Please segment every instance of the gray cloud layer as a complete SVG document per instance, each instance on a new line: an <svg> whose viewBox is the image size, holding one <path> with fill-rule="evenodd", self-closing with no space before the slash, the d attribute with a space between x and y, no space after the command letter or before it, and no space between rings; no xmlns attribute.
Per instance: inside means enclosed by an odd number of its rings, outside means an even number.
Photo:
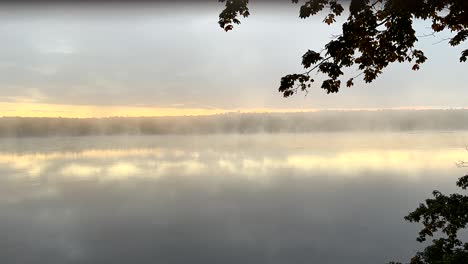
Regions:
<svg viewBox="0 0 468 264"><path fill-rule="evenodd" d="M121 105L143 105L158 106L238 108L261 107L281 108L300 107L384 107L424 105L431 106L464 106L468 92L463 85L468 81L466 73L467 65L458 63L459 49L453 49L444 44L432 45L438 39L420 38L430 60L419 72L410 72L410 65L395 65L380 79L372 85L359 84L352 89L346 89L338 95L326 95L318 88L314 88L305 99L302 95L285 101L276 90L280 77L285 74L300 71L300 56L308 49L320 49L329 39L332 33L339 33L339 27L322 25L319 17L307 20L297 19L297 5L252 5L252 16L233 32L225 33L217 25L217 16L223 5L198 5L185 3L176 5L139 5L122 7L114 6L106 8L58 6L54 8L42 8L12 7L3 9L0 30L0 39L2 43L0 67L0 101L33 100L38 102L70 104ZM419 27L424 34L425 23L418 23Z"/></svg>

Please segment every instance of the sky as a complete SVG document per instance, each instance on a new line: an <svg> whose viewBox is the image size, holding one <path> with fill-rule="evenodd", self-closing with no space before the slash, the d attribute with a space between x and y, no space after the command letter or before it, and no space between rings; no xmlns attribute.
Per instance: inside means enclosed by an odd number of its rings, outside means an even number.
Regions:
<svg viewBox="0 0 468 264"><path fill-rule="evenodd" d="M250 6L252 15L233 31L226 33L217 25L218 15L224 5L186 2L177 4L77 5L3 6L0 11L0 111L3 116L91 117L130 116L202 115L229 112L287 112L329 109L366 109L397 108L414 109L467 107L468 64L458 62L461 50L466 49L466 45L454 48L441 40L451 35L447 31L433 37L421 37L417 47L423 49L429 59L418 72L411 71L411 64L391 65L378 80L369 85L357 80L352 88L344 88L337 94L328 94L317 86L311 88L307 94L301 93L286 99L277 91L280 78L286 74L302 72L301 57L308 49L319 50L340 30L339 25L329 26L321 23L322 15L304 20L298 18L299 6L285 2L284 4L254 4ZM419 36L430 32L427 23L419 21L415 23Z"/></svg>

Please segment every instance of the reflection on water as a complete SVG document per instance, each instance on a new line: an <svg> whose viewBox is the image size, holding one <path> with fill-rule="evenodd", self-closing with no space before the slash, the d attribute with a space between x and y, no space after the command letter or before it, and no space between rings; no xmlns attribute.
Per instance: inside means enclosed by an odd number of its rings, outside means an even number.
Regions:
<svg viewBox="0 0 468 264"><path fill-rule="evenodd" d="M462 147L468 142L468 133L382 134L336 134L214 136L104 137L31 139L2 139L0 155L0 235L7 238L0 242L0 263L260 263L382 263L397 259L404 260L419 248L415 241L417 227L403 222L402 217L435 189L453 192L455 179L465 173L455 167L453 163L467 156Z"/></svg>

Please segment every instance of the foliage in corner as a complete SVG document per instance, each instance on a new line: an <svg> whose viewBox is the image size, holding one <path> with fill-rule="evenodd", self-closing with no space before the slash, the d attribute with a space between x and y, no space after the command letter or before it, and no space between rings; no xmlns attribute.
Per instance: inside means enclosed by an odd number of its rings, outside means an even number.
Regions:
<svg viewBox="0 0 468 264"><path fill-rule="evenodd" d="M349 16L342 26L342 33L327 43L321 52L309 50L302 56L302 62L305 72L287 75L281 78L279 90L286 98L301 90L306 91L314 81L310 75L314 70L326 76L320 87L328 93L337 93L344 83L348 87L354 86L354 79L362 75L365 82L369 83L375 80L389 64L396 62L410 62L412 70L419 70L421 65L427 59L423 51L413 48L418 40L413 25L414 19L432 20L432 33L448 30L454 34L447 42L452 46L461 45L468 37L468 0L420 0L416 1L406 0L351 0L349 6ZM336 22L336 17L342 15L345 9L339 0L303 0L299 10L299 17L305 19L327 9L323 22L329 25ZM219 15L219 25L226 31L232 30L235 24L240 24L239 16L247 17L250 15L248 7L248 0L218 0L225 3L225 8ZM343 70L352 66L357 67L358 73L354 76L349 76L345 78ZM466 62L468 55L468 48L461 53L460 62ZM300 0L291 0L297 4Z"/></svg>
<svg viewBox="0 0 468 264"><path fill-rule="evenodd" d="M406 221L422 223L423 227L419 233L418 242L424 242L429 237L436 235L438 238L433 239L431 244L425 248L422 252L419 252L411 259L410 264L433 264L437 263L444 264L464 264L468 263L468 243L460 240L458 236L460 231L468 226L468 196L460 194L445 195L438 191L433 191L434 198L425 200L425 203L420 204L418 208L405 217ZM468 187L468 174L458 180L457 185L465 191ZM392 262L389 264L400 264L402 263Z"/></svg>

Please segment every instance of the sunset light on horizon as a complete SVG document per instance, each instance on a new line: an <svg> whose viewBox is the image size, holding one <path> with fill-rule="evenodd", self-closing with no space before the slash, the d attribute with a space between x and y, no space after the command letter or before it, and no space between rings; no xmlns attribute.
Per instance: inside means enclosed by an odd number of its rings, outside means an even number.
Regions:
<svg viewBox="0 0 468 264"><path fill-rule="evenodd" d="M116 106L94 105L72 105L54 104L32 103L26 102L20 103L4 102L0 102L0 112L2 117L41 117L54 118L58 117L67 118L95 118L118 117L153 117L176 116L202 116L235 113L302 113L325 111L370 111L393 110L445 110L468 109L468 107L437 107L415 106L408 106L385 108L246 108L232 109L208 108L163 107L163 108L144 106Z"/></svg>

